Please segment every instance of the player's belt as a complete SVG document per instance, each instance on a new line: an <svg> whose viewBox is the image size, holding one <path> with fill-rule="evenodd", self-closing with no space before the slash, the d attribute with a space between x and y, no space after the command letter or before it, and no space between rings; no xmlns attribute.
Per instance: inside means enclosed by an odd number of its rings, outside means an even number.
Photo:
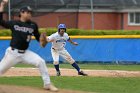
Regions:
<svg viewBox="0 0 140 93"><path fill-rule="evenodd" d="M59 51L63 50L63 48L61 49L57 49L53 48L51 49Z"/></svg>
<svg viewBox="0 0 140 93"><path fill-rule="evenodd" d="M19 54L20 53L25 53L25 50L21 50L11 47L12 50L17 50Z"/></svg>
<svg viewBox="0 0 140 93"><path fill-rule="evenodd" d="M57 49L53 48L51 49L55 50Z"/></svg>

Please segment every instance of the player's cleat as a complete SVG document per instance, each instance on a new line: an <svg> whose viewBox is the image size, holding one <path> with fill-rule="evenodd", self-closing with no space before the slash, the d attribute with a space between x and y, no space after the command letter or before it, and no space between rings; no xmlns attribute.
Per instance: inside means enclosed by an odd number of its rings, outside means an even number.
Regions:
<svg viewBox="0 0 140 93"><path fill-rule="evenodd" d="M81 71L77 73L79 74L77 75L88 76L87 74L82 71Z"/></svg>
<svg viewBox="0 0 140 93"><path fill-rule="evenodd" d="M47 84L49 85L44 85L44 89L49 90L53 92L58 92L58 88L57 88L53 85L51 84Z"/></svg>
<svg viewBox="0 0 140 93"><path fill-rule="evenodd" d="M59 71L57 71L56 76L61 76L61 72Z"/></svg>

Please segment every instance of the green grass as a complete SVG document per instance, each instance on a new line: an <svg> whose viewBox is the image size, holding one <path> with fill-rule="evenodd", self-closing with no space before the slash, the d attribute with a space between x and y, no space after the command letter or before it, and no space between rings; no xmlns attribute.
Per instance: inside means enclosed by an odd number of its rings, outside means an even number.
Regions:
<svg viewBox="0 0 140 93"><path fill-rule="evenodd" d="M135 71L140 71L140 65L119 65L113 64L115 65L108 65L98 64L94 64L90 63L92 64L80 64L78 65L82 68L80 69L86 69L101 70L120 70ZM60 67L63 68L68 68L72 69L73 67L69 64L60 64ZM14 67L32 67L34 66L23 64L19 64ZM47 64L48 67L53 68L53 64Z"/></svg>
<svg viewBox="0 0 140 93"><path fill-rule="evenodd" d="M95 77L51 77L52 80L54 84L58 87L62 89L68 89L84 91L94 92L101 93L140 93L140 87L139 89L140 83L140 78L111 78ZM12 85L25 86L37 87L41 88L42 86L42 82L40 77L1 77L0 80L0 84Z"/></svg>
<svg viewBox="0 0 140 93"><path fill-rule="evenodd" d="M20 63L20 64L15 65L14 67L20 67L25 68L34 67L36 67L31 65L25 64Z"/></svg>

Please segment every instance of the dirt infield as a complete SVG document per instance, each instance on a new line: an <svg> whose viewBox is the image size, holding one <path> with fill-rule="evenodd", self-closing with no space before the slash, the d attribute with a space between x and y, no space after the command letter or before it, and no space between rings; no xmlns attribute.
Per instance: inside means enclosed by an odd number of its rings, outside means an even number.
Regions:
<svg viewBox="0 0 140 93"><path fill-rule="evenodd" d="M0 93L55 93L53 92L51 92L43 89L28 87L14 86L11 86L7 85L9 86L5 85L0 85ZM59 90L59 92L55 92L56 93L86 93L88 92L84 92L69 90Z"/></svg>
<svg viewBox="0 0 140 93"><path fill-rule="evenodd" d="M84 70L89 76L98 77L140 77L140 71L127 71L111 70ZM43 89L28 87L14 86L0 85L0 93L55 93L53 92L47 91ZM3 76L9 77L20 76L40 76L40 74L37 68L12 68L6 72ZM73 69L61 69L62 76L78 76L76 71ZM71 90L62 90L60 89L58 93L86 93L88 92L83 92ZM52 68L48 68L50 76L55 76L55 70Z"/></svg>
<svg viewBox="0 0 140 93"><path fill-rule="evenodd" d="M98 77L140 77L140 71L128 71L112 70L84 70L89 76ZM40 76L40 74L37 68L11 68L10 70L6 72L3 76L11 77L12 76ZM76 71L73 69L61 69L61 72L62 76L78 76ZM50 76L55 76L56 72L55 73L55 69L51 68L48 69Z"/></svg>

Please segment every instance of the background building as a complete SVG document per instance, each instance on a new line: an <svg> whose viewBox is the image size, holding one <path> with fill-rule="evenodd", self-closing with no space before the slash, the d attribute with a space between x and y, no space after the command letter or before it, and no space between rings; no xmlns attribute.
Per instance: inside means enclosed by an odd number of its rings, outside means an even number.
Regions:
<svg viewBox="0 0 140 93"><path fill-rule="evenodd" d="M34 11L34 15L33 20L37 22L38 22L39 26L43 28L50 27L52 28L57 26L60 23L65 23L70 28L88 29L105 30L139 30L140 28L140 0L9 0L11 1L10 6L11 4L11 10L9 10L12 16L9 16L13 19L16 19L18 14L19 8L26 5L30 5L33 9ZM6 16L5 14L6 19L8 19L8 15Z"/></svg>

